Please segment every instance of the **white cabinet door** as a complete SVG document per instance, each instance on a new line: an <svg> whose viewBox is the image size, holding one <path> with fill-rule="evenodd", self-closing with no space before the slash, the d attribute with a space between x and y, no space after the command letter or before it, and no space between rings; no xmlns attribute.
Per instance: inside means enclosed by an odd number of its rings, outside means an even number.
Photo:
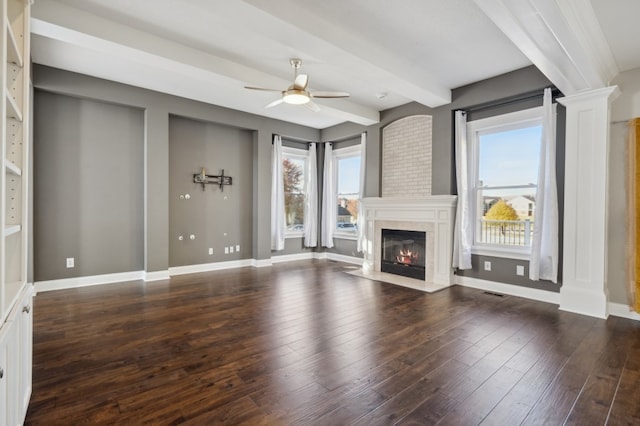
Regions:
<svg viewBox="0 0 640 426"><path fill-rule="evenodd" d="M20 300L14 307L7 320L0 329L0 393L0 426L11 425L20 425L24 422L31 393L32 345L32 314L33 286L29 285L24 291Z"/></svg>
<svg viewBox="0 0 640 426"><path fill-rule="evenodd" d="M4 324L4 327L0 328L0 425L8 425L7 410L8 389L7 382L7 372L8 368L7 364L7 360L8 336L9 338L8 328L10 324Z"/></svg>
<svg viewBox="0 0 640 426"><path fill-rule="evenodd" d="M19 419L19 414L20 410L18 405L19 371L17 368L19 365L18 337L19 338L17 323L16 325L10 316L8 321L2 326L2 341L0 344L0 360L4 357L3 367L3 376L0 382L0 408L5 408L0 411L0 425L15 425L23 423Z"/></svg>
<svg viewBox="0 0 640 426"><path fill-rule="evenodd" d="M15 321L19 321L19 339L20 383L19 399L20 417L20 423L24 422L31 395L32 387L32 361L33 339L33 285L29 285L21 301L19 316Z"/></svg>

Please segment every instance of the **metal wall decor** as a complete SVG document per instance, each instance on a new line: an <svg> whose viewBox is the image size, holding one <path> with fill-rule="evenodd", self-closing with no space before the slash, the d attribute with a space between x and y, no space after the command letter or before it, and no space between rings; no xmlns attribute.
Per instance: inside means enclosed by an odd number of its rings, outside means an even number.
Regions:
<svg viewBox="0 0 640 426"><path fill-rule="evenodd" d="M205 184L215 184L219 185L219 187L223 192L223 185L232 185L232 177L224 175L224 169L222 169L220 175L210 175L206 174L205 168L202 168L201 172L193 175L193 182L196 183L202 184L203 192L205 189Z"/></svg>

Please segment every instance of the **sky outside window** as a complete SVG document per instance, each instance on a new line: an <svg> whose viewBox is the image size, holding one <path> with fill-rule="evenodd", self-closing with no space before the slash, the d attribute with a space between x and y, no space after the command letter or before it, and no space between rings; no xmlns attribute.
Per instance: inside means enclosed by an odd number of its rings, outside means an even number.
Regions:
<svg viewBox="0 0 640 426"><path fill-rule="evenodd" d="M338 162L338 193L343 195L350 194L354 194L356 198L358 196L360 184L360 156L354 156L341 159Z"/></svg>
<svg viewBox="0 0 640 426"><path fill-rule="evenodd" d="M500 186L537 184L540 153L542 125L534 126L483 135L479 135L479 178L483 186ZM506 195L512 192L516 194L536 194L534 189L500 190Z"/></svg>

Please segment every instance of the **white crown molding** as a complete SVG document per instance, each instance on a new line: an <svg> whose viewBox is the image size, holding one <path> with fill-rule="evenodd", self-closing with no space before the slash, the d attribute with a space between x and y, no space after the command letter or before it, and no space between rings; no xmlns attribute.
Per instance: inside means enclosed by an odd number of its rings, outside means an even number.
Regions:
<svg viewBox="0 0 640 426"><path fill-rule="evenodd" d="M618 72L618 68L591 5L588 0L527 0L519 1L497 0L473 0L483 11L530 60L540 70L567 96L583 91L606 87Z"/></svg>
<svg viewBox="0 0 640 426"><path fill-rule="evenodd" d="M562 11L565 19L575 35L581 42L582 47L589 53L594 66L603 80L604 85L608 85L611 81L619 72L618 66L598 20L595 12L589 0L567 0L557 1L555 2Z"/></svg>

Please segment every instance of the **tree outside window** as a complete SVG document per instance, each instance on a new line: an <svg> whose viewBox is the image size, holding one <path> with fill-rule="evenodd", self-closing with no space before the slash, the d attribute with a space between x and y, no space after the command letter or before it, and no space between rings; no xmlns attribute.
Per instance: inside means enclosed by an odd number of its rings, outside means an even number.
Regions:
<svg viewBox="0 0 640 426"><path fill-rule="evenodd" d="M285 203L285 221L287 232L300 232L304 231L304 206L305 202L304 185L306 160L305 156L288 152L283 152L283 172Z"/></svg>
<svg viewBox="0 0 640 426"><path fill-rule="evenodd" d="M532 109L470 122L468 124L473 162L470 168L474 176L474 187L476 219L474 247L501 246L510 250L526 252L530 249L533 232L533 214L535 206L542 131L541 118L541 108Z"/></svg>

